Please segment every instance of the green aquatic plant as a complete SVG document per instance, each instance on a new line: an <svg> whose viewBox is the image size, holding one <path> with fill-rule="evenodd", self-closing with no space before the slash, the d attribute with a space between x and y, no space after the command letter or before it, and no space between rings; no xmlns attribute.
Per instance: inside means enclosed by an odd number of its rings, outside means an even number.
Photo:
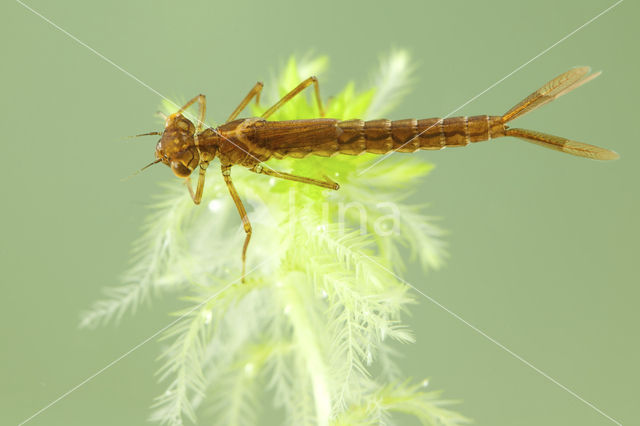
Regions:
<svg viewBox="0 0 640 426"><path fill-rule="evenodd" d="M258 425L263 406L274 405L271 415L284 417L279 423L295 425L391 424L393 412L414 415L422 424L455 425L467 420L446 406L452 402L440 399L439 393L425 390L426 382L413 383L403 379L393 360L398 343L413 343L412 333L403 325L401 316L414 301L408 286L388 271L401 271L408 256L426 269L438 267L444 254L439 231L422 212L423 208L406 202L407 190L416 186L432 167L416 156L396 155L361 176L357 175L374 156L270 160L272 168L310 177L329 176L343 185L338 192L251 174L236 166L233 179L249 212L254 231L248 257L246 283L240 283L240 255L244 234L234 205L222 180L210 171L202 206L195 206L183 185L173 181L147 221L144 234L134 246L134 259L123 286L107 290L107 298L94 304L82 317L81 326L90 327L118 319L158 293L173 293L188 303L164 334L159 377L168 387L155 401L151 419L163 424L177 425L211 417L217 425ZM407 53L400 50L382 61L371 89L359 92L351 82L327 103L327 117L343 119L381 117L406 89L411 70ZM302 61L291 59L262 104L267 104L297 85L305 76L321 74L328 61L323 57ZM273 116L274 121L318 117L316 104L303 95L292 100ZM253 114L259 115L265 108L253 106Z"/></svg>

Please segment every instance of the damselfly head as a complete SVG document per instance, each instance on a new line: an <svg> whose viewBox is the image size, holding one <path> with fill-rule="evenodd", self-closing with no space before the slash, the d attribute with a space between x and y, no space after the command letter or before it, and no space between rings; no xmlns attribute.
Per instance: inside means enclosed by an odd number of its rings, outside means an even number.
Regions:
<svg viewBox="0 0 640 426"><path fill-rule="evenodd" d="M176 176L184 178L189 176L199 163L199 154L194 141L195 127L193 123L181 114L176 113L168 116L165 121L165 129L161 137L156 146L156 150L155 154L157 159L170 167Z"/></svg>

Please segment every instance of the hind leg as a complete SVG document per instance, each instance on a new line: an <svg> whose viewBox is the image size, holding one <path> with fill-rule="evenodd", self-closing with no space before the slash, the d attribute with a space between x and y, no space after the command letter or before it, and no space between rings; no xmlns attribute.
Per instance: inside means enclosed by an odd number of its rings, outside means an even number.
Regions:
<svg viewBox="0 0 640 426"><path fill-rule="evenodd" d="M285 104L313 83L315 91L315 96L320 115L323 118L325 114L320 96L318 78L314 76L308 78L302 82L295 88L288 93L275 104L263 113L261 117L266 119L274 113Z"/></svg>

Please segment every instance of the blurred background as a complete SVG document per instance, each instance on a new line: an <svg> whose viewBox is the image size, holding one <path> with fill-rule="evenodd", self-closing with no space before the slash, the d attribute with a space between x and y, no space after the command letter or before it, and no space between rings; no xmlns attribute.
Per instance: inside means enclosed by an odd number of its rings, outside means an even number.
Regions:
<svg viewBox="0 0 640 426"><path fill-rule="evenodd" d="M604 74L597 80L519 121L517 125L612 148L621 154L619 162L601 163L575 158L509 139L458 149L416 154L437 166L413 195L446 231L450 256L444 269L424 275L417 264L404 278L443 305L621 423L637 422L637 384L640 380L638 329L638 291L640 143L637 132L639 5L626 0L457 112L456 115L500 114L549 79L575 65L590 65ZM18 424L168 323L175 300L158 301L120 324L91 331L77 329L79 313L101 296L102 287L116 285L128 262L130 244L136 237L160 182L177 182L165 167L152 168L133 180L120 180L153 159L154 139L125 140L125 136L158 129L159 96L17 3L10 1L0 5L2 154L0 259L2 287L0 302L0 424ZM388 119L444 116L609 7L614 1L486 1L302 2L124 1L102 2L28 0L28 5L163 95L181 101L202 92L208 95L208 117L222 121L257 80L268 82L292 54L327 54L332 64L321 80L321 91L328 97L352 80L365 89L380 56L395 48L409 49L416 65L413 89ZM408 322L416 332L417 344L399 347L406 377L431 379L429 386L462 403L455 408L481 425L615 424L432 302L418 295ZM158 342L152 340L32 420L30 425L144 425L151 401L163 388L156 384Z"/></svg>

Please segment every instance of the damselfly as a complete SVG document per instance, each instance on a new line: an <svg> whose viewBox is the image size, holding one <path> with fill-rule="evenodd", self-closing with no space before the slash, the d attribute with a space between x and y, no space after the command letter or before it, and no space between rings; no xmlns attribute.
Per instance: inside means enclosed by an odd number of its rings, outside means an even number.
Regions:
<svg viewBox="0 0 640 426"><path fill-rule="evenodd" d="M206 109L206 97L201 94L192 99L176 112L166 117L164 131L143 134L161 136L156 148L156 160L151 165L161 162L169 166L177 177L184 178L194 203L199 204L202 197L206 171L211 161L217 157L221 165L221 173L240 215L246 234L242 254L242 275L244 280L247 248L252 234L251 225L242 202L233 184L230 173L232 165L240 165L256 173L337 190L339 185L327 177L319 179L276 171L262 163L272 158L301 158L312 155L329 157L338 154L357 155L363 153L385 154L393 151L410 152L465 146L469 144L507 136L511 136L568 154L600 160L618 159L618 154L606 149L535 131L508 127L508 123L561 96L597 77L599 73L589 74L589 67L578 67L569 70L545 84L501 116L484 115L443 118L390 120L382 119L367 121L357 119L344 121L325 117L317 77L309 77L263 113L260 117L237 119L241 111L254 99L258 102L263 85L258 81L222 126L203 129ZM269 117L287 102L312 84L315 90L315 98L321 118L283 121L267 121ZM199 119L195 124L184 116L184 112L197 101L199 105ZM197 167L199 172L196 190L192 189L190 176Z"/></svg>

